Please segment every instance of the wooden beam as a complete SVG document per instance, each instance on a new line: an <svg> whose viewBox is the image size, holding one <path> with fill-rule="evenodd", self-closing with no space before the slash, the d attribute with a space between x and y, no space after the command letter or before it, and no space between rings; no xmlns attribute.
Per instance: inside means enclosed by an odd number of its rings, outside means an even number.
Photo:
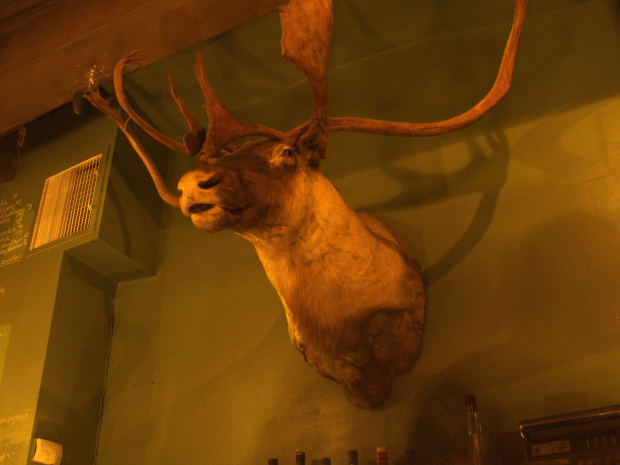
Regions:
<svg viewBox="0 0 620 465"><path fill-rule="evenodd" d="M104 2L86 2L79 0L28 0L25 4L28 8L18 9L0 18L0 103L0 134L10 131L72 100L75 93L86 89L90 77L101 80L109 79L115 62L130 50L143 49L143 64L148 65L273 10L282 0L179 0L172 2L165 0L112 0Z"/></svg>

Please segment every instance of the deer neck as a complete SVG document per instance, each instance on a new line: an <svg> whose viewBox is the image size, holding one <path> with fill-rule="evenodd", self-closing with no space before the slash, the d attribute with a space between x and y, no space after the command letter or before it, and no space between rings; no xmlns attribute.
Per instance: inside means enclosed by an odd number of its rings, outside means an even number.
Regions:
<svg viewBox="0 0 620 465"><path fill-rule="evenodd" d="M368 254L370 245L376 240L354 210L349 207L332 183L318 171L300 173L299 179L292 191L286 193L287 199L278 209L271 213L261 225L253 230L239 234L253 243L263 264L276 264L280 266L302 264L306 267L328 256L350 255L352 253Z"/></svg>
<svg viewBox="0 0 620 465"><path fill-rule="evenodd" d="M358 215L344 201L334 186L321 174L317 172L308 176L307 183L299 183L298 192L292 192L290 198L299 200L303 205L296 205L296 200L290 201L285 214L286 224L279 223L275 218L271 227L240 234L253 243L269 279L276 289L284 305L291 339L298 347L310 345L323 346L333 346L343 338L334 336L339 328L351 326L351 318L362 318L366 307L385 307L384 302L376 297L383 294L374 289L393 271L403 264L398 252L388 251L394 258L393 263L386 261L385 244L372 233ZM346 289L341 285L347 281Z"/></svg>

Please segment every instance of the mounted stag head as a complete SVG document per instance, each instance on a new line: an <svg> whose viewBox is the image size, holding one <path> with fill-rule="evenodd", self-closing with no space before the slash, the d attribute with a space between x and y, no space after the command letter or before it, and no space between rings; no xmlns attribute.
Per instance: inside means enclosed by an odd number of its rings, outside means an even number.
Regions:
<svg viewBox="0 0 620 465"><path fill-rule="evenodd" d="M163 200L181 210L197 228L208 232L230 229L253 244L269 278L283 302L291 341L309 363L324 375L340 383L351 401L363 407L375 406L384 400L395 376L410 369L419 355L425 311L425 293L419 266L403 241L383 223L370 215L353 211L317 168L327 149L327 133L331 131L351 131L400 136L426 136L447 133L472 124L498 103L510 87L517 49L526 14L527 0L517 0L514 21L496 81L487 96L463 114L444 121L418 124L345 117L327 117L327 69L333 21L331 0L292 0L281 11L283 55L306 74L313 89L314 111L308 122L285 132L238 120L220 103L204 75L200 52L196 58L195 72L206 99L206 110L210 123L208 132L197 123L178 96L170 80L171 92L190 128L182 143L165 136L145 121L130 107L122 86L123 71L137 59L134 51L118 62L114 71L114 85L118 104L130 116L125 120L117 109L95 89L85 95L92 104L115 120L147 167ZM179 196L172 193L128 126L132 120L146 132L172 150L200 158L200 167L184 174L178 183ZM243 136L262 136L241 145L231 145Z"/></svg>

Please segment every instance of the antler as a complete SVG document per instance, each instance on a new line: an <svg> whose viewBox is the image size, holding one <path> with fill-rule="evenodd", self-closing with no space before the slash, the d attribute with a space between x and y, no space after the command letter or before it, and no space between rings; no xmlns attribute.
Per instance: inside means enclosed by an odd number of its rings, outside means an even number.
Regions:
<svg viewBox="0 0 620 465"><path fill-rule="evenodd" d="M185 148L187 153L192 156L196 155L201 149L206 136L206 130L197 121L190 112L178 95L173 83L172 78L168 76L170 92L180 110L189 126L190 132L185 134L183 139Z"/></svg>
<svg viewBox="0 0 620 465"><path fill-rule="evenodd" d="M123 73L128 66L139 62L139 56L140 50L133 50L119 60L115 66L113 76L116 99L121 107L145 132L158 141L169 148L180 153L190 153L181 142L177 141L162 133L138 115L136 111L131 107L129 103L123 87Z"/></svg>
<svg viewBox="0 0 620 465"><path fill-rule="evenodd" d="M162 200L172 206L179 208L179 198L170 191L166 185L165 181L154 162L148 155L131 130L128 125L132 118L124 120L119 111L112 107L112 98L104 98L101 93L100 87L96 87L84 95L94 107L114 120L126 137L143 162L149 173Z"/></svg>
<svg viewBox="0 0 620 465"><path fill-rule="evenodd" d="M216 157L219 151L235 140L242 137L254 135L264 136L274 139L283 139L285 134L280 131L258 124L249 123L236 118L222 105L205 76L202 61L202 55L199 51L196 56L195 65L195 73L200 85L206 101L204 106L210 121L210 125L208 130L204 147L204 152L201 156L201 162L208 162L211 158Z"/></svg>
<svg viewBox="0 0 620 465"><path fill-rule="evenodd" d="M113 75L115 91L118 103L121 107L145 132L158 141L172 150L192 156L196 155L200 150L205 139L206 130L201 126L189 111L178 95L170 76L168 76L170 91L181 112L189 127L190 132L185 134L182 143L167 136L159 131L141 117L138 114L130 105L123 87L123 73L130 65L138 63L140 50L133 50L119 60L115 66Z"/></svg>
<svg viewBox="0 0 620 465"><path fill-rule="evenodd" d="M327 140L325 126L327 119L328 87L328 65L334 17L332 9L332 0L290 0L289 4L280 8L280 15L282 32L281 41L282 56L293 63L305 73L312 87L314 108L312 117L309 122L302 126L301 132L298 128L288 132L301 135L297 144L308 147L311 157L309 161L313 165L317 165L321 158L324 158L327 150Z"/></svg>
<svg viewBox="0 0 620 465"><path fill-rule="evenodd" d="M208 132L200 125L180 98L169 75L168 77L171 94L189 126L190 132L185 134L182 143L169 137L162 133L145 120L130 106L123 87L123 72L131 65L139 62L139 50L133 50L118 61L114 69L114 86L117 100L122 109L149 135L172 150L193 156L202 150L201 162L206 163L211 159L217 156L220 151L233 141L242 137L254 135L264 136L274 139L282 139L285 135L280 131L257 124L248 123L235 118L220 102L204 74L201 51L196 54L195 72L206 100L205 107L210 123Z"/></svg>
<svg viewBox="0 0 620 465"><path fill-rule="evenodd" d="M506 94L511 84L519 41L523 30L528 0L516 0L514 20L496 80L488 94L476 105L460 115L446 120L429 123L396 122L354 117L327 118L328 85L327 81L328 63L333 23L332 0L290 0L289 4L281 8L282 39L281 44L283 56L301 69L306 75L312 87L314 106L313 115L308 122L285 133L262 125L249 123L237 119L222 105L205 76L200 52L196 55L195 72L206 100L205 106L210 125L207 132L194 118L179 97L169 76L170 91L191 131L185 135L182 143L163 134L138 115L130 106L122 85L122 79L125 69L138 61L138 51L134 50L118 61L114 70L114 86L119 105L130 116L126 121L96 89L85 95L92 104L116 121L146 165L163 200L174 206L178 206L178 198L167 189L160 174L129 128L128 123L132 119L149 135L174 151L191 155L201 154L201 163L208 163L213 159L225 154L230 143L239 138L254 135L283 140L295 139L298 145L308 148L310 164L317 165L326 152L328 131L351 131L400 136L428 136L450 132L472 124L492 109Z"/></svg>
<svg viewBox="0 0 620 465"><path fill-rule="evenodd" d="M281 8L280 14L282 31L281 42L282 55L302 70L306 75L312 87L314 103L313 119L324 121L326 117L328 94L328 84L327 79L330 48L334 17L332 10L332 0L318 0L314 1L300 0L291 0L289 4Z"/></svg>
<svg viewBox="0 0 620 465"><path fill-rule="evenodd" d="M528 0L516 0L516 4L512 29L509 36L497 77L491 89L485 97L473 107L458 116L442 121L427 123L396 122L354 117L344 117L328 118L326 124L326 131L349 131L399 136L428 136L446 133L471 125L491 110L507 93L511 84L517 51L525 20Z"/></svg>

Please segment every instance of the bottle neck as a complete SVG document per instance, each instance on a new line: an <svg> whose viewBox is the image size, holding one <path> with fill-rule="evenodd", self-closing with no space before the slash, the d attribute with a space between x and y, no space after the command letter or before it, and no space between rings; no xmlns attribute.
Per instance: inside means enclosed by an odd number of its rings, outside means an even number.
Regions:
<svg viewBox="0 0 620 465"><path fill-rule="evenodd" d="M482 432L482 428L478 412L477 406L476 399L474 395L468 395L466 398L467 424L467 430L469 437L473 434L478 434Z"/></svg>

